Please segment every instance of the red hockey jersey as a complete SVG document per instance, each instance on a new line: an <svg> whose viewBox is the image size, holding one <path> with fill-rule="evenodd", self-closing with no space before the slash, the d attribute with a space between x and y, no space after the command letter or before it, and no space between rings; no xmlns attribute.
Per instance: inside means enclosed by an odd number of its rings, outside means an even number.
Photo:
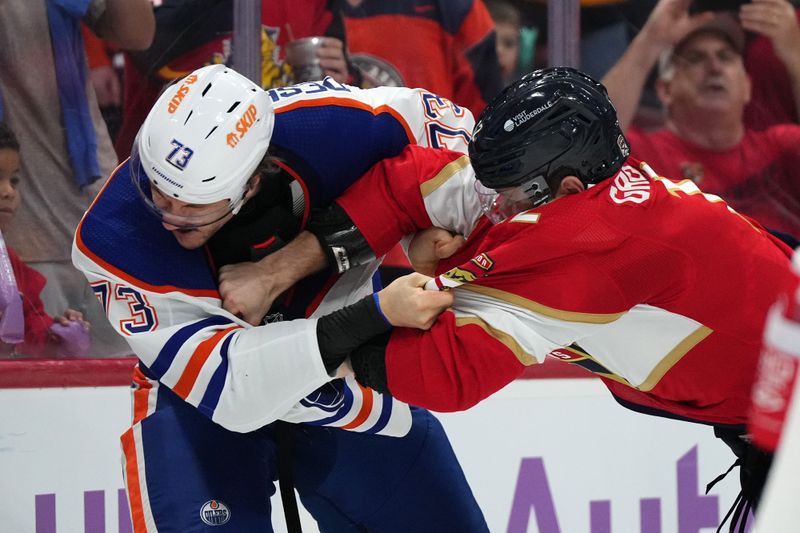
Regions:
<svg viewBox="0 0 800 533"><path fill-rule="evenodd" d="M620 402L638 410L713 424L745 424L766 311L789 280L788 258L790 250L756 223L730 209L719 197L702 193L691 181L675 182L640 170L633 159L615 176L582 193L568 196L518 215L495 226L480 218L473 192L474 176L465 155L409 148L396 159L379 164L339 200L379 254L400 235L433 225L471 234L463 250L443 264L435 285L456 290L453 310L443 313L430 331L399 329L394 332L386 351L388 385L393 394L404 401L442 411L467 409L520 375L526 365L542 362L547 355L584 366L599 375Z"/></svg>

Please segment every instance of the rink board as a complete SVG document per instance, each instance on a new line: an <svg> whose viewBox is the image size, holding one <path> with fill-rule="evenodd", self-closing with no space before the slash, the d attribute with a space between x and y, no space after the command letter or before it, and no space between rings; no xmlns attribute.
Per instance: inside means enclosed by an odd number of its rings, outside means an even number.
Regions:
<svg viewBox="0 0 800 533"><path fill-rule="evenodd" d="M735 471L706 496L704 485L730 466L734 458L725 445L713 437L711 428L650 417L627 411L616 404L600 382L591 378L520 379L469 411L439 415L493 532L524 533L697 533L712 532L739 490ZM129 390L109 367L127 368L125 360L88 362L96 368L79 379L69 379L69 365L48 373L34 363L26 374L18 363L16 380L0 365L0 497L5 509L0 531L48 533L126 533L131 530L123 490L118 436L126 429L130 407ZM278 498L274 498L276 532L285 532ZM313 519L304 514L304 533L316 533ZM90 386L93 377L101 386Z"/></svg>

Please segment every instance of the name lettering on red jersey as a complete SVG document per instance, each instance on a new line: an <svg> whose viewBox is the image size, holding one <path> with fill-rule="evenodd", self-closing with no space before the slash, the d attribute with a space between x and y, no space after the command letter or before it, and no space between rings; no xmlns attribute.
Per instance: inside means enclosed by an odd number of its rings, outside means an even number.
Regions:
<svg viewBox="0 0 800 533"><path fill-rule="evenodd" d="M618 204L630 203L637 204L641 204L647 201L651 195L651 181L646 177L632 167L625 165L613 179L613 184L610 188L610 197L612 201Z"/></svg>

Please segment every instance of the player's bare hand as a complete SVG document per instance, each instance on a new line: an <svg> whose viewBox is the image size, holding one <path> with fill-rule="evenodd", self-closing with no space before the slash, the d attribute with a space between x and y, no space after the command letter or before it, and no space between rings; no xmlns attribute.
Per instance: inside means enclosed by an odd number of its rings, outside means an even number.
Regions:
<svg viewBox="0 0 800 533"><path fill-rule="evenodd" d="M227 265L220 269L218 279L220 293L223 301L223 308L253 325L259 325L271 306L274 300L300 280L327 267L326 256L315 236L304 230L293 240L281 248L258 261Z"/></svg>
<svg viewBox="0 0 800 533"><path fill-rule="evenodd" d="M263 263L247 262L222 266L219 272L219 289L223 304L223 308L253 325L260 325L276 297L281 293L283 289L275 286L275 279Z"/></svg>
<svg viewBox="0 0 800 533"><path fill-rule="evenodd" d="M453 255L463 246L465 240L461 235L453 234L443 228L433 227L422 231L416 234L410 243L408 253L410 262L415 271L430 276L434 275L438 262Z"/></svg>
<svg viewBox="0 0 800 533"><path fill-rule="evenodd" d="M336 38L330 37L324 37L320 46L317 50L317 55L320 61L320 65L324 71L324 75L333 77L338 83L344 83L349 79L349 74L342 41Z"/></svg>
<svg viewBox="0 0 800 533"><path fill-rule="evenodd" d="M784 64L789 65L794 62L800 60L800 25L795 15L795 9L788 0L752 0L741 6L739 16L742 26L746 30L760 34L770 39L776 54Z"/></svg>
<svg viewBox="0 0 800 533"><path fill-rule="evenodd" d="M425 284L430 278L417 272L398 278L378 293L381 310L392 325L399 327L409 327L426 330L430 328L441 313L452 305L454 297L450 291L429 291L424 289Z"/></svg>

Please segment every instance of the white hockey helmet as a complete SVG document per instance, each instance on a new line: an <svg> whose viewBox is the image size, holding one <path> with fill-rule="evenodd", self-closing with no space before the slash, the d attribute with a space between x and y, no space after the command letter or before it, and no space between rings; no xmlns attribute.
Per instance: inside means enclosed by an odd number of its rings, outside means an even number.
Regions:
<svg viewBox="0 0 800 533"><path fill-rule="evenodd" d="M132 179L143 200L164 220L183 227L196 227L212 223L238 211L242 205L248 182L265 155L271 138L274 122L274 113L267 93L247 78L224 65L211 65L196 70L167 88L150 111L135 140L130 161ZM200 221L190 216L181 216L163 212L153 203L151 187L155 187L162 195L191 204L210 204L226 199L231 202L217 214L205 213Z"/></svg>

